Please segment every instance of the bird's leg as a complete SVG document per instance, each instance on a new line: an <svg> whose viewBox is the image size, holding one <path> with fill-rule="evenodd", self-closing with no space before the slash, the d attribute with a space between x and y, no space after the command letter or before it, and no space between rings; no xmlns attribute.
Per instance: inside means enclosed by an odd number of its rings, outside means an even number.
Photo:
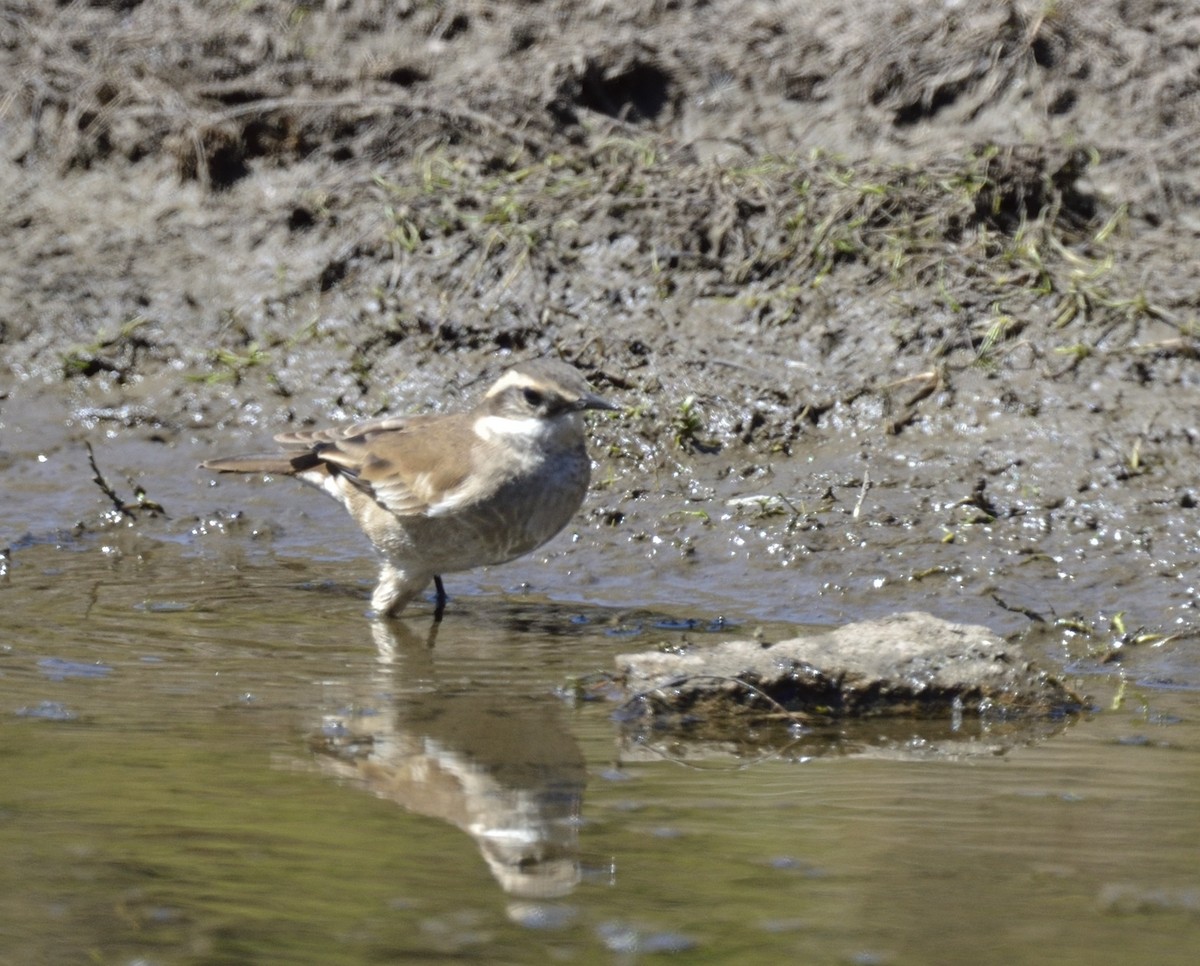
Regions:
<svg viewBox="0 0 1200 966"><path fill-rule="evenodd" d="M422 577L415 580L410 576L399 570L386 559L382 564L378 583L372 595L371 606L376 617L382 619L398 617L408 603L420 590L427 578Z"/></svg>
<svg viewBox="0 0 1200 966"><path fill-rule="evenodd" d="M435 591L435 602L434 621L438 622L442 619L448 598L440 575L434 575Z"/></svg>

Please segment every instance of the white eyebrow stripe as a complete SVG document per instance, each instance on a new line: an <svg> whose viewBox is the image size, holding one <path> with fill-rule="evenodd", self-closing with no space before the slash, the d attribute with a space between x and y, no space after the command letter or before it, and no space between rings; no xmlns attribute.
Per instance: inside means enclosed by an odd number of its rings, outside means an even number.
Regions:
<svg viewBox="0 0 1200 966"><path fill-rule="evenodd" d="M502 375L491 387L486 393L485 398L490 398L514 386L527 386L536 387L537 383L524 373L510 370Z"/></svg>

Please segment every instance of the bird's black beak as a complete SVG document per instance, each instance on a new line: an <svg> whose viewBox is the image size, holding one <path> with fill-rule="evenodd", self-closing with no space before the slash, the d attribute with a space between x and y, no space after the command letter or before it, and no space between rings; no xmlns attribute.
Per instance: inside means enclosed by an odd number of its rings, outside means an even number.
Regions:
<svg viewBox="0 0 1200 966"><path fill-rule="evenodd" d="M578 411L591 410L597 410L618 411L623 408L606 400L598 395L591 393L585 393L574 403L573 408Z"/></svg>

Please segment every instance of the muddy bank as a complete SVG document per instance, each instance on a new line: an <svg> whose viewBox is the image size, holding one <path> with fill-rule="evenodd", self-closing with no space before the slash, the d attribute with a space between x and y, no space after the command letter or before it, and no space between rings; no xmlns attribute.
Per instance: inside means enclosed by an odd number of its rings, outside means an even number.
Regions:
<svg viewBox="0 0 1200 966"><path fill-rule="evenodd" d="M353 0L316 9L272 2L200 12L183 3L60 6L31 0L0 16L0 191L1 468L22 481L39 454L60 474L79 472L82 441L150 493L180 490L173 517L236 510L247 497L190 474L196 459L301 423L465 405L508 358L562 353L631 411L595 425L596 486L577 529L587 538L558 547L550 566L586 566L597 602L682 605L771 619L838 621L917 608L1010 633L1057 625L1063 652L1101 659L1120 649L1193 632L1200 531L1195 488L1196 265L1197 17L1188 5L1108 2L1082 9L992 2L950 12L923 4L764 6L397 5ZM99 495L70 514L33 493L4 519L7 545L27 531L50 532L104 506Z"/></svg>

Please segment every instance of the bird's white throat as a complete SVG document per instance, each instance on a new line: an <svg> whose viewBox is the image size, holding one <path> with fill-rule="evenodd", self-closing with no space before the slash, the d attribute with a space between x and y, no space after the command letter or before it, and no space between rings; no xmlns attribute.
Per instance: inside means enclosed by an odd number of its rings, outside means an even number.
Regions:
<svg viewBox="0 0 1200 966"><path fill-rule="evenodd" d="M490 441L506 441L512 443L541 443L550 439L557 429L549 419L535 417L512 417L496 415L486 415L478 418L474 424L474 431L479 438Z"/></svg>

